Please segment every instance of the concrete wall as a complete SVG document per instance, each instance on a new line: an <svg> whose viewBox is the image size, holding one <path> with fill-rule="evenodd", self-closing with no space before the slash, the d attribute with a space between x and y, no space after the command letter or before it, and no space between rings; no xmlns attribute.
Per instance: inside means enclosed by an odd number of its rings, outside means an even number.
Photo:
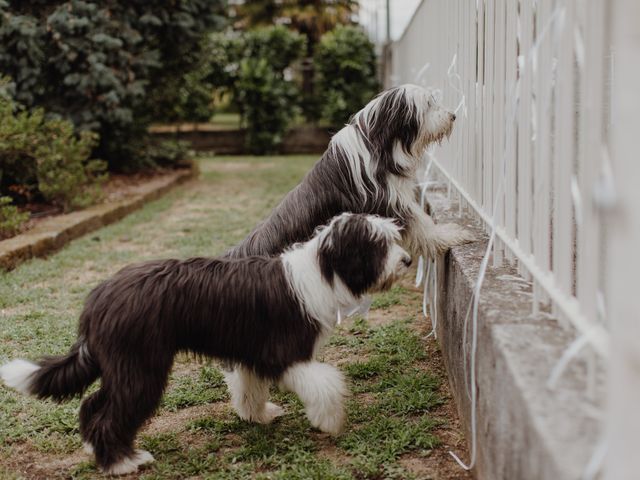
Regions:
<svg viewBox="0 0 640 480"><path fill-rule="evenodd" d="M175 126L155 126L150 129L151 134L158 140L177 140L189 142L194 150L214 152L218 154L246 154L245 139L245 131L241 129L225 130L218 129L206 124L188 124ZM327 147L331 135L327 129L309 126L295 127L287 133L279 150L282 154L307 153L322 153Z"/></svg>
<svg viewBox="0 0 640 480"><path fill-rule="evenodd" d="M477 434L478 456L474 472L478 478L493 480L559 480L580 478L597 442L599 425L593 414L594 408L586 398L584 364L580 359L572 363L554 391L547 388L546 383L552 369L573 337L572 332L564 330L553 316L546 312L532 316L532 285L517 275L516 268L505 266L500 268L489 267L480 296L478 323L477 376ZM468 318L466 333L465 324L474 286L487 244L487 237L477 230L481 241L454 249L438 261L437 332L452 389L469 444L471 440L471 403L468 388L469 355L471 342L471 314ZM469 217L457 218L458 207L448 201L443 189L437 190L430 195L430 205L437 222L453 221L465 223L473 229L473 220Z"/></svg>

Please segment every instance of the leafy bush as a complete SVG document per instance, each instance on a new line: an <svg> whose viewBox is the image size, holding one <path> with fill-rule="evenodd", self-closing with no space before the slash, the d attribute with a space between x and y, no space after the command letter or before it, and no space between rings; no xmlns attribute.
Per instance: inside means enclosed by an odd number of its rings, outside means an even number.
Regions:
<svg viewBox="0 0 640 480"><path fill-rule="evenodd" d="M4 239L17 233L24 222L29 219L29 214L25 212L20 212L15 205L12 205L12 198L7 196L0 196L0 240Z"/></svg>
<svg viewBox="0 0 640 480"><path fill-rule="evenodd" d="M252 153L261 154L273 152L281 142L286 130L299 112L300 92L289 73L292 65L304 55L305 47L305 38L283 26L276 26L256 30L237 35L212 35L207 51L207 61L210 66L210 74L209 79L215 87L232 93L234 101L247 128L247 145Z"/></svg>
<svg viewBox="0 0 640 480"><path fill-rule="evenodd" d="M209 73L209 68L205 65L201 65L194 70L187 73L179 79L175 88L175 97L170 108L165 109L162 116L162 121L173 122L208 122L214 114L213 99L214 86L206 79Z"/></svg>
<svg viewBox="0 0 640 480"><path fill-rule="evenodd" d="M297 113L296 102L297 91L294 86L276 73L266 58L247 58L242 60L240 67L239 79L236 85L237 93L237 100L242 109L243 118L247 125L247 145L251 153L258 154L272 153L282 141L285 132Z"/></svg>
<svg viewBox="0 0 640 480"><path fill-rule="evenodd" d="M66 210L87 205L94 202L100 195L99 185L104 176L105 162L98 160L87 160L98 141L97 134L85 131L76 136L72 123L58 119L46 120L43 109L37 108L31 112L21 109L6 97L0 95L0 193L21 197L25 201L41 198Z"/></svg>
<svg viewBox="0 0 640 480"><path fill-rule="evenodd" d="M146 147L145 136L147 127L153 116L159 118L173 109L182 87L189 81L187 75L198 63L203 35L221 25L223 0L114 0L107 2L95 0L0 0L0 69L15 80L15 99L30 109L41 107L48 113L71 121L79 131L90 130L100 133L100 142L96 153L109 161L110 168L119 169L135 169L138 153Z"/></svg>
<svg viewBox="0 0 640 480"><path fill-rule="evenodd" d="M189 142L179 141L167 140L157 144L150 144L145 150L142 161L146 164L154 167L184 167L191 166L191 162L188 158L191 154Z"/></svg>
<svg viewBox="0 0 640 480"><path fill-rule="evenodd" d="M323 36L316 50L314 61L316 73L316 88L320 101L322 118L334 126L340 126L347 122L351 116L360 109L377 93L379 86L376 76L376 59L374 46L360 28L349 26L339 26Z"/></svg>

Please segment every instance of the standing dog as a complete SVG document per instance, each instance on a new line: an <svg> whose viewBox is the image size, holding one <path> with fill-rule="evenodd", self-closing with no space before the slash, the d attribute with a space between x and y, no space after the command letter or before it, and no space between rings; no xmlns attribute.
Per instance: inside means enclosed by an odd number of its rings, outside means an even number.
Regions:
<svg viewBox="0 0 640 480"><path fill-rule="evenodd" d="M452 246L473 240L469 232L454 224L436 225L416 200L417 170L422 166L424 152L431 143L441 141L451 133L456 115L439 106L431 92L414 85L404 85L381 93L353 117L350 123L333 136L328 149L298 186L287 195L266 220L261 223L238 245L228 252L228 256L238 258L250 255L276 255L293 243L308 240L317 226L343 212L369 213L394 218L402 226L404 243L412 253L435 257Z"/></svg>
<svg viewBox="0 0 640 480"><path fill-rule="evenodd" d="M314 360L315 352L331 332L341 309L351 309L367 293L387 289L410 265L410 257L398 244L401 230L393 221L370 215L342 214L305 243L294 245L278 257L250 257L242 259L193 258L186 260L161 260L128 266L89 293L80 320L78 340L67 355L42 359L37 363L17 359L0 368L0 376L7 385L28 394L60 401L82 394L89 385L100 377L100 389L85 399L80 410L80 432L87 450L95 453L97 464L110 475L135 472L138 466L154 460L151 454L133 447L136 432L158 407L176 352L187 351L232 362L236 367L228 379L234 408L243 419L266 424L282 413L282 408L267 401L272 382L297 394L303 402L309 422L320 430L336 434L341 430L344 418L343 399L347 392L341 373L334 367Z"/></svg>

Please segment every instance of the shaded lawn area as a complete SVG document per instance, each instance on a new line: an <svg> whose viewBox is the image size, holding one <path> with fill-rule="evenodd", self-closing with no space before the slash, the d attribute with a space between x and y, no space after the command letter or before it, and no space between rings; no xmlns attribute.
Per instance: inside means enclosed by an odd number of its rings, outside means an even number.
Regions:
<svg viewBox="0 0 640 480"><path fill-rule="evenodd" d="M323 352L324 360L340 367L349 378L353 394L348 403L348 422L344 434L334 439L311 428L296 397L273 390L274 400L284 406L288 414L265 427L240 421L231 411L222 377L213 362L199 362L185 356L178 357L160 410L139 436L137 442L155 456L156 462L130 478L291 479L468 478L455 469L455 476L447 475L445 443L461 451L463 442L457 431L435 345L424 341L428 327L420 316L420 298L407 281L377 298L368 320L348 320L339 328ZM287 156L279 157L220 157L200 159L201 178L185 185L120 222L77 240L51 258L31 260L11 273L0 273L0 360L64 353L74 341L78 316L84 297L96 284L128 263L154 258L217 255L239 240L295 185L318 157L314 156ZM62 405L29 399L0 386L0 478L99 478L92 460L82 453L77 421L78 399Z"/></svg>

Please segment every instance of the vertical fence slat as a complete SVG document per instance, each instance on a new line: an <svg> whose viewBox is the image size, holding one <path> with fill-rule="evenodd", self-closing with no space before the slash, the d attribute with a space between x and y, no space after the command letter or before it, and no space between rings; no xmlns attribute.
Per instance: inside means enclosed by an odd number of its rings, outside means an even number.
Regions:
<svg viewBox="0 0 640 480"><path fill-rule="evenodd" d="M494 22L494 3L491 1L486 3L485 28L485 72L484 103L483 135L484 147L483 157L484 173L484 191L483 206L486 212L493 212L493 196L494 192L493 185L493 144L494 138L493 121L494 67L493 69L495 57L493 53L495 51Z"/></svg>
<svg viewBox="0 0 640 480"><path fill-rule="evenodd" d="M579 172L579 184L584 206L582 224L578 233L577 248L577 295L584 313L594 321L597 316L596 296L598 292L599 264L596 260L600 253L600 233L599 224L594 207L594 190L602 162L604 145L603 138L604 86L605 54L604 50L605 34L602 18L605 14L604 0L594 0L587 11L586 24L586 45L588 53L585 59L585 73L584 77L585 101L584 109L585 120L581 125L581 142Z"/></svg>
<svg viewBox="0 0 640 480"><path fill-rule="evenodd" d="M572 0L566 3L563 24L560 29L552 28L553 40L557 47L554 57L557 58L555 81L556 86L554 119L553 172L553 269L557 284L566 294L573 294L573 233L574 218L572 212L572 195L571 191L573 170L575 134L574 127L574 56L573 52L574 40L574 8L575 2ZM557 32L559 38L555 38Z"/></svg>
<svg viewBox="0 0 640 480"><path fill-rule="evenodd" d="M478 3L477 26L477 53L478 57L476 91L476 119L475 133L476 139L476 149L477 187L477 194L476 198L481 206L485 208L485 191L486 187L484 181L485 177L484 156L484 117L485 103L484 89L485 79L484 75L485 67L485 4L483 0Z"/></svg>
<svg viewBox="0 0 640 480"><path fill-rule="evenodd" d="M494 196L495 200L493 215L498 226L504 226L505 198L506 194L505 189L506 185L503 179L504 143L505 139L504 130L505 126L504 117L505 91L505 16L506 0L495 0L495 22L494 53L495 57L494 68L494 76L493 103L494 107L493 124L493 130L494 140L492 152ZM503 249L500 242L494 242L493 263L497 266L502 265Z"/></svg>
<svg viewBox="0 0 640 480"><path fill-rule="evenodd" d="M517 192L517 184L516 169L517 165L516 154L515 129L517 97L515 87L516 83L517 51L516 29L517 25L517 1L506 1L505 60L505 103L504 110L506 167L505 204L505 226L507 234L512 238L516 238ZM506 250L505 255L509 262L513 263L514 258L511 250Z"/></svg>
<svg viewBox="0 0 640 480"><path fill-rule="evenodd" d="M607 428L611 442L603 476L604 480L635 480L638 476L638 436L640 432L640 417L637 413L637 407L640 403L640 320L637 298L637 273L640 269L640 255L636 254L640 239L640 190L637 185L640 174L640 163L638 159L638 133L640 129L640 89L640 22L640 3L636 0L615 0L608 5L613 4L613 19L612 32L616 58L616 72L612 94L616 121L611 133L613 142L612 162L616 188L619 201L616 209L602 212L608 220L606 265L607 293L612 333L612 354L610 370Z"/></svg>
<svg viewBox="0 0 640 480"><path fill-rule="evenodd" d="M526 254L530 254L532 250L532 172L531 151L532 145L531 118L532 112L531 108L532 90L532 67L530 62L533 32L532 0L521 0L520 5L519 25L520 29L520 58L518 74L521 82L521 90L518 115L518 208L517 237L519 245ZM529 274L519 262L519 273L524 276Z"/></svg>
<svg viewBox="0 0 640 480"><path fill-rule="evenodd" d="M552 12L552 0L540 0L537 5L536 14L536 24L537 52L532 60L535 66L535 123L536 127L533 188L534 227L533 234L533 251L539 266L547 272L550 268L550 163L551 153L550 130L552 110L551 106L552 80L551 35L549 31ZM533 294L540 294L537 289Z"/></svg>
<svg viewBox="0 0 640 480"><path fill-rule="evenodd" d="M467 150L469 159L470 177L468 181L469 189L474 198L478 198L479 192L477 186L477 181L479 174L477 166L476 143L476 138L477 126L476 122L477 64L478 47L477 38L477 10L475 7L475 0L467 0L466 4L466 8L468 12L468 28L469 32L468 41L469 48L468 52L469 60L469 69L467 82L468 100L468 143Z"/></svg>

